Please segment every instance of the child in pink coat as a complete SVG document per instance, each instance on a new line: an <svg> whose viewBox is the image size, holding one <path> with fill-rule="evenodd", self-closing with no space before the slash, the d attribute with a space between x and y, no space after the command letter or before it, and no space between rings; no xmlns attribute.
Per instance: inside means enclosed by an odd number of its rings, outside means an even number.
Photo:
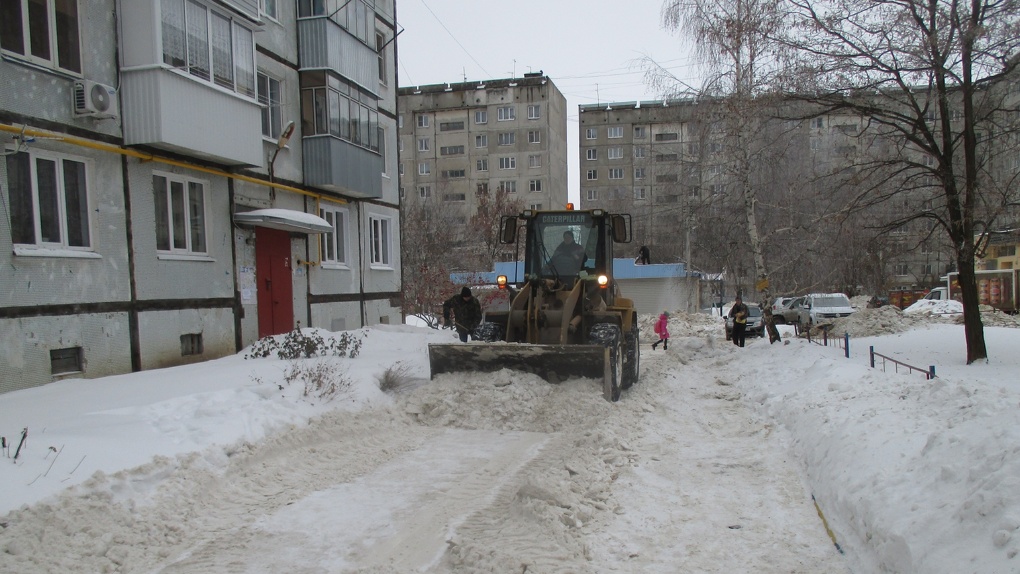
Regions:
<svg viewBox="0 0 1020 574"><path fill-rule="evenodd" d="M654 331L660 338L657 342L653 343L652 348L655 349L659 343L663 343L663 349L667 351L669 335L668 328L668 321L669 315L668 311L663 311L654 327Z"/></svg>

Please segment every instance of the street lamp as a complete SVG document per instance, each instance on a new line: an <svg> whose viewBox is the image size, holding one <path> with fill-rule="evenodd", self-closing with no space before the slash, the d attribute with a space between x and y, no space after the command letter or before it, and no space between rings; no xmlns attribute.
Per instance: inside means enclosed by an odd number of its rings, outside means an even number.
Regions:
<svg viewBox="0 0 1020 574"><path fill-rule="evenodd" d="M285 147L293 133L295 128L295 124L294 121L289 121L282 131L277 142L277 146L273 153L269 163L269 173L271 196L271 201L275 201L275 196L276 194L274 185L274 166L278 153Z"/></svg>

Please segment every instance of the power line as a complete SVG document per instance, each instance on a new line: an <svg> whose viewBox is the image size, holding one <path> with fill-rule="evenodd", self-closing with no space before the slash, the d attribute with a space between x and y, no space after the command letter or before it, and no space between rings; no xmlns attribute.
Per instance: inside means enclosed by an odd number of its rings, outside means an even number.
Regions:
<svg viewBox="0 0 1020 574"><path fill-rule="evenodd" d="M453 40L486 75L488 77L493 77L478 61L461 43L452 33L443 22L428 5L425 0L421 0L421 2L429 12L449 35Z"/></svg>

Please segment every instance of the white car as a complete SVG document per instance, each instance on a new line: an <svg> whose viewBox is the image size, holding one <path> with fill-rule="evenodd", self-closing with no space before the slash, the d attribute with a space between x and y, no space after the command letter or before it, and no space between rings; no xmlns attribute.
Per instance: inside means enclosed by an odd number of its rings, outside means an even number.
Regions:
<svg viewBox="0 0 1020 574"><path fill-rule="evenodd" d="M805 296L799 311L799 322L801 327L810 328L816 325L831 324L835 319L849 316L855 312L848 297L842 293L818 293Z"/></svg>

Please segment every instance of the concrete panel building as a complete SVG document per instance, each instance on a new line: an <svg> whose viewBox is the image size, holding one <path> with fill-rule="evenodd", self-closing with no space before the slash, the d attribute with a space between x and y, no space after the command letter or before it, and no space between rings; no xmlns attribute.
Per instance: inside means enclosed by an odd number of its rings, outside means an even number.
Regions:
<svg viewBox="0 0 1020 574"><path fill-rule="evenodd" d="M0 5L4 31L0 43L0 201L6 210L0 229L0 393L67 378L94 377L205 360L236 352L263 336L283 333L300 326L337 330L400 321L399 202L397 168L396 22L394 0L365 0L281 3L252 0L78 0L44 3L15 0Z"/></svg>

